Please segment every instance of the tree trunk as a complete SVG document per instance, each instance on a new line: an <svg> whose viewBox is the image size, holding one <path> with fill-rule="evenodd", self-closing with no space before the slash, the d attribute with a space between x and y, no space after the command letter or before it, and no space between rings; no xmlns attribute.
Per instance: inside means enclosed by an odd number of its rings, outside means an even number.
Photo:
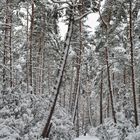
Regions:
<svg viewBox="0 0 140 140"><path fill-rule="evenodd" d="M87 91L87 105L88 115L90 126L93 127L93 125L91 113L91 104L89 96L90 95Z"/></svg>
<svg viewBox="0 0 140 140"><path fill-rule="evenodd" d="M11 13L9 19L10 17L10 30L9 28L10 32L9 30L10 34L9 44L10 54L10 86L12 89L13 85L13 59L12 55L13 57L12 50L12 16Z"/></svg>
<svg viewBox="0 0 140 140"><path fill-rule="evenodd" d="M73 20L70 16L69 26L68 24L68 29L65 42L64 46L65 50L64 55L61 60L62 60L61 68L58 69L58 77L56 81L56 86L54 88L54 92L55 98L53 102L53 104L50 111L47 121L43 130L42 135L43 138L47 138L49 135L50 131L48 131L49 129L50 124L53 114L56 104L60 89L60 87L61 85L64 72L64 70L66 63L68 55L70 44L72 34L73 24Z"/></svg>
<svg viewBox="0 0 140 140"><path fill-rule="evenodd" d="M9 85L11 88L12 84L12 80L11 82L12 78L12 57L11 42L11 29L12 17L11 13L12 14L10 10L11 4L9 0L6 0L6 9L5 20L6 18L5 23L5 31L4 35L5 33L4 38L4 50L3 65L3 91L6 92L6 89ZM8 61L10 61L10 75L9 74L8 70L7 72L8 66ZM8 77L10 76L10 78Z"/></svg>
<svg viewBox="0 0 140 140"><path fill-rule="evenodd" d="M33 85L32 84L33 80L32 82L33 75L32 70L33 63L32 65L32 56L33 42L33 37L34 23L34 0L32 2L32 10L31 19L30 32L30 37L29 44L30 42L29 48L30 46L30 50L29 54L30 52L29 56L30 54L29 59L29 73L30 81L29 79L31 89ZM31 91L31 95L33 93L32 89Z"/></svg>
<svg viewBox="0 0 140 140"><path fill-rule="evenodd" d="M108 80L108 84L110 96L111 107L112 111L112 115L114 122L115 124L116 122L116 117L114 107L113 96L111 84L110 72L109 65L109 60L108 53L108 49L106 46L105 51L106 60L107 70Z"/></svg>
<svg viewBox="0 0 140 140"><path fill-rule="evenodd" d="M82 33L82 21L81 19L79 23L80 29L80 47L78 52L77 53L77 65L78 63L77 67L76 80L75 88L76 90L75 89L76 94L75 98L75 102L73 115L73 119L72 120L74 124L75 120L76 114L76 109L78 104L78 100L80 91L80 76L81 64L82 54L83 48ZM79 13L80 11L80 15L82 15L82 9L83 5L82 0L79 2L82 4L82 8L81 6Z"/></svg>
<svg viewBox="0 0 140 140"><path fill-rule="evenodd" d="M101 81L100 85L101 83L100 88L100 124L104 123L103 122L103 111L102 113L103 110L102 105L103 91L103 69L101 72Z"/></svg>
<svg viewBox="0 0 140 140"><path fill-rule="evenodd" d="M85 103L83 98L82 102L83 100L82 105L82 126L81 127L83 135L85 132L84 128L85 122Z"/></svg>
<svg viewBox="0 0 140 140"><path fill-rule="evenodd" d="M131 70L132 78L131 76L132 84L132 89L133 97L134 107L134 111L135 117L134 115L135 119L135 126L138 126L139 122L138 124L138 119L137 106L136 99L135 84L135 79L134 64L134 60L133 45L133 41L132 28L133 28L132 25L132 3L130 0L129 14L130 18L129 19L129 24L130 28L129 26L130 38L130 44L131 58Z"/></svg>
<svg viewBox="0 0 140 140"><path fill-rule="evenodd" d="M76 116L76 137L79 137L79 102L77 103Z"/></svg>
<svg viewBox="0 0 140 140"><path fill-rule="evenodd" d="M42 94L43 92L43 82L44 76L43 78L44 74L43 75L44 67L44 54L45 40L45 31L46 27L45 24L46 26L45 22L46 18L45 13L45 7L43 7L42 22L43 29L42 32L42 45L41 43L42 47L41 45L40 56L40 64L39 62L40 66L40 71L39 86L39 94Z"/></svg>
<svg viewBox="0 0 140 140"><path fill-rule="evenodd" d="M108 93L107 96L107 113L106 117L109 118L110 116L110 97Z"/></svg>
<svg viewBox="0 0 140 140"><path fill-rule="evenodd" d="M126 83L126 69L124 64L123 78L123 82L125 86Z"/></svg>
<svg viewBox="0 0 140 140"><path fill-rule="evenodd" d="M72 70L71 75L72 75L70 84L70 88L69 99L69 111L71 115L72 113L72 96L73 86L74 72L74 67L72 62Z"/></svg>
<svg viewBox="0 0 140 140"><path fill-rule="evenodd" d="M27 89L27 94L29 91L29 47L28 49L29 45L29 8L27 3L27 28L26 32L27 36L27 47L26 45L27 49L27 53L26 56L27 54L26 61L26 75Z"/></svg>

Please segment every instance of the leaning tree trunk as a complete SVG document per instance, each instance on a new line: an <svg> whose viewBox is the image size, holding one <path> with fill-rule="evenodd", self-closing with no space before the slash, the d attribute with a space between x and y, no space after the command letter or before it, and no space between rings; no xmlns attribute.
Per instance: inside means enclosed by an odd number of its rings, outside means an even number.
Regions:
<svg viewBox="0 0 140 140"><path fill-rule="evenodd" d="M54 91L53 91L55 96L50 112L48 116L48 118L44 128L41 136L44 138L48 138L49 137L50 129L51 121L54 111L58 97L60 89L60 88L62 81L64 70L66 63L68 55L70 44L72 34L73 24L74 21L70 15L69 23L68 28L68 29L65 41L64 48L65 48L64 55L61 59L61 64L59 65L61 65L59 69L58 70L58 77L55 83L56 86L54 87Z"/></svg>
<svg viewBox="0 0 140 140"><path fill-rule="evenodd" d="M139 122L138 124L138 119L137 106L136 99L135 84L135 79L134 64L134 57L133 46L133 42L132 27L132 3L131 0L129 4L130 4L129 11L129 25L130 39L130 44L131 58L131 70L132 78L131 76L132 83L132 87L133 97L134 107L134 111L135 117L134 115L135 119L135 125L138 126Z"/></svg>

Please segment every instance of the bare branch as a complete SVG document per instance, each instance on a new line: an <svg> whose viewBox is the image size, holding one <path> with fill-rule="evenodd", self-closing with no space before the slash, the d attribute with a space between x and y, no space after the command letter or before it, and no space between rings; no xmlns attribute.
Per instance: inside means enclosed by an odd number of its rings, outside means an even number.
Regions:
<svg viewBox="0 0 140 140"><path fill-rule="evenodd" d="M71 5L67 0L55 1L57 0L50 0L54 3L62 4L66 4Z"/></svg>
<svg viewBox="0 0 140 140"><path fill-rule="evenodd" d="M80 20L88 15L89 14L93 12L91 11L89 11L85 13L84 14L77 18L76 17L74 21Z"/></svg>

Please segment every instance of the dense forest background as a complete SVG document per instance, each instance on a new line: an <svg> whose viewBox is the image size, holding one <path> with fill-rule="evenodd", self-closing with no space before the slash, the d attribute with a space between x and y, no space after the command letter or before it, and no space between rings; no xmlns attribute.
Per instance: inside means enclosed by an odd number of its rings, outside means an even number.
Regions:
<svg viewBox="0 0 140 140"><path fill-rule="evenodd" d="M102 0L0 0L0 140L7 140L72 140L76 137L88 134L97 136L101 140L139 140L140 138L140 45L140 0L104 0L104 5L101 5ZM87 16L92 13L99 14L98 24L93 35L88 31L90 27L86 25ZM67 25L67 32L64 39L61 38L59 26L60 18Z"/></svg>

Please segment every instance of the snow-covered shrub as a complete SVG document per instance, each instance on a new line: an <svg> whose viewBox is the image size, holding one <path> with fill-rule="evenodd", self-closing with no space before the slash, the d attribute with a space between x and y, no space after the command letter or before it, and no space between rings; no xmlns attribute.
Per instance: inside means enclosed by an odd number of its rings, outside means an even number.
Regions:
<svg viewBox="0 0 140 140"><path fill-rule="evenodd" d="M100 125L96 128L90 130L90 134L92 135L96 135L100 140L125 140L126 137L131 133L135 131L135 129L131 122L127 120L124 120L117 122L117 124L114 123L112 119L107 119L104 123L103 125Z"/></svg>
<svg viewBox="0 0 140 140"><path fill-rule="evenodd" d="M10 139L15 140L19 139L20 140L25 139L23 140L29 139L28 140L33 138L29 138L32 137L31 134L35 136L40 134L39 130L41 130L42 123L42 119L43 119L46 113L46 108L48 105L48 103L46 99L40 96L35 95L28 93L23 93L18 90L12 91L9 90L6 95L1 92L0 105L0 124L1 128L0 133L0 139L6 140ZM28 134L28 138L27 137Z"/></svg>
<svg viewBox="0 0 140 140"><path fill-rule="evenodd" d="M75 132L73 127L73 123L71 122L71 118L69 114L67 113L65 109L59 106L57 106L56 109L56 111L53 117L52 121L53 127L52 125L52 130L51 137L53 137L55 134L55 138L51 138L53 139L51 140L62 140L60 139L67 140L73 140L75 135Z"/></svg>
<svg viewBox="0 0 140 140"><path fill-rule="evenodd" d="M6 94L0 93L0 139L3 140L41 140L40 136L41 134L49 114L49 108L48 108L50 103L49 99L44 95L36 95L28 93L24 93L24 92L18 89L14 90L9 90ZM63 138L64 140L68 140L68 136L70 138L72 138L71 132L72 134L73 132L72 123L70 122L70 118L65 110L59 107L58 109L57 107L52 121L53 125L51 130L51 134L50 134L53 140L54 140L55 136L57 140L59 140L59 138Z"/></svg>
<svg viewBox="0 0 140 140"><path fill-rule="evenodd" d="M140 126L138 126L134 132L130 133L129 134L124 140L140 140Z"/></svg>

